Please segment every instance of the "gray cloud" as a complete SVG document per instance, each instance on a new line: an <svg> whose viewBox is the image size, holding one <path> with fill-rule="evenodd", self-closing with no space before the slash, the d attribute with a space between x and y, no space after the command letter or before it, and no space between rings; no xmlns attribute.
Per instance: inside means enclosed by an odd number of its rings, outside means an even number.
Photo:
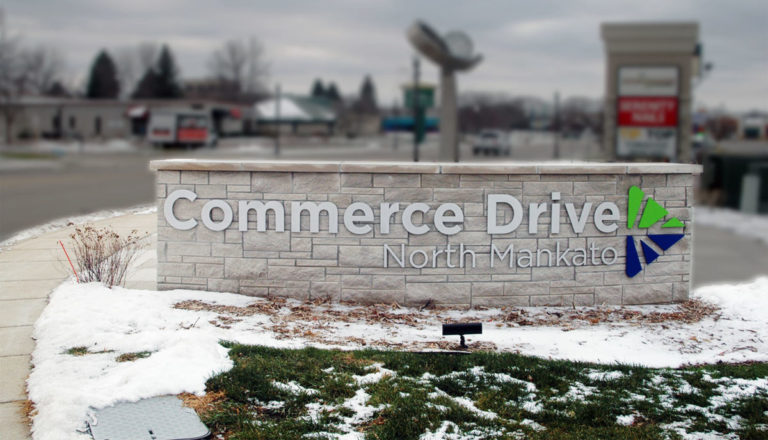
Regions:
<svg viewBox="0 0 768 440"><path fill-rule="evenodd" d="M254 36L262 41L271 65L271 84L279 80L287 91L306 93L315 77L336 81L344 94L356 93L364 74L373 74L381 101L387 105L400 97L400 86L409 80L412 51L404 36L404 29L416 18L427 18L440 32L459 28L469 33L486 59L475 71L461 77L460 86L463 90L495 91L548 97L558 89L562 95L600 96L603 90L604 60L598 25L605 21L652 20L699 20L705 55L716 67L696 89L696 103L711 105L725 104L730 109L768 108L768 29L768 10L762 0L731 2L650 0L630 3L590 0L570 2L442 1L368 0L364 2L347 0L266 2L239 0L215 3L198 0L107 2L97 0L37 1L10 0L5 5L9 27L30 42L51 44L67 57L70 75L83 79L97 49L130 46L142 41L169 42L187 79L206 75L206 61L212 49L228 38ZM437 82L437 71L424 62L424 81Z"/></svg>

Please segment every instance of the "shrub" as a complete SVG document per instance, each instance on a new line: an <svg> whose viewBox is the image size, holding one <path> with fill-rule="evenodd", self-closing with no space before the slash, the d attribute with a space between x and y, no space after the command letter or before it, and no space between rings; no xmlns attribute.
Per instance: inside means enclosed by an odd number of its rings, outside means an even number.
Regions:
<svg viewBox="0 0 768 440"><path fill-rule="evenodd" d="M77 274L79 282L100 282L110 287L124 284L126 274L131 263L145 244L142 240L146 236L140 236L136 230L132 231L128 236L122 237L110 228L96 228L90 224L82 227L77 227L71 237L74 243L74 254L79 270Z"/></svg>

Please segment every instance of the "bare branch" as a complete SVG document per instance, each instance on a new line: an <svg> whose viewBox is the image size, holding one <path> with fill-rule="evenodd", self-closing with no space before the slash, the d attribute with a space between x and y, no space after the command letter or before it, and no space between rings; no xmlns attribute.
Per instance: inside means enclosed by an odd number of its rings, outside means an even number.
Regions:
<svg viewBox="0 0 768 440"><path fill-rule="evenodd" d="M235 84L239 91L245 93L255 93L263 89L263 79L267 76L268 67L264 60L264 48L256 38L252 37L247 40L232 39L225 42L223 46L213 52L208 63L208 67L212 76L220 81Z"/></svg>

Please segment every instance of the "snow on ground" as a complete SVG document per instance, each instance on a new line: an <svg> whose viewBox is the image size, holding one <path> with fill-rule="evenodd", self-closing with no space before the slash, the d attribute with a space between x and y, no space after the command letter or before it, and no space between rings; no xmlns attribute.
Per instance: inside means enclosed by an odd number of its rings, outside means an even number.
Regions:
<svg viewBox="0 0 768 440"><path fill-rule="evenodd" d="M0 251L21 241L37 237L46 233L63 229L73 224L78 225L94 222L109 218L132 214L146 214L156 212L157 208L155 205L143 205L130 208L117 210L105 210L92 213L87 215L71 217L65 217L21 231L0 243Z"/></svg>
<svg viewBox="0 0 768 440"><path fill-rule="evenodd" d="M739 235L750 238L755 238L768 244L768 215L749 214L734 210L701 206L697 206L694 211L694 225L699 225L710 226L730 231Z"/></svg>
<svg viewBox="0 0 768 440"><path fill-rule="evenodd" d="M608 363L618 362L659 367L674 367L689 363L768 361L768 276L747 284L710 286L695 290L693 297L719 305L720 310L691 323L672 319L661 322L609 320L596 324L570 325L517 325L498 319L509 312L497 309L464 311L448 310L420 310L404 308L302 303L297 301L268 300L232 294L181 290L161 292L105 287L99 284L64 283L51 294L50 302L35 325L36 348L32 357L34 368L28 380L29 395L39 411L32 426L35 440L87 439L74 433L88 415L89 407L100 408L122 400L133 401L151 396L184 392L203 393L206 378L233 366L219 340L287 348L310 346L350 349L372 347L408 349L445 348L445 341L458 342L441 336L441 323L458 316L464 319L485 321L484 334L470 337L470 346L551 358ZM567 313L570 309L541 308L527 312L530 320ZM130 362L116 362L118 354L149 351L151 356ZM651 314L666 310L672 312L676 305L622 308ZM376 365L370 373L359 378L363 383L392 373ZM76 356L65 353L69 348L86 346L91 354ZM576 389L578 393L589 393L589 389Z"/></svg>

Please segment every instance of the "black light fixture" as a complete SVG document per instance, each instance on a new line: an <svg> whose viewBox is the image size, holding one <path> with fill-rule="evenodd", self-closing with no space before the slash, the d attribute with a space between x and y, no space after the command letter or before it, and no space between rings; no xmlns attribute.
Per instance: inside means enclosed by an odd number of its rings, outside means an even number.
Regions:
<svg viewBox="0 0 768 440"><path fill-rule="evenodd" d="M467 348L465 341L464 335L469 334L482 334L482 323L459 323L457 324L443 324L442 328L442 332L443 336L456 335L460 335L460 348Z"/></svg>

